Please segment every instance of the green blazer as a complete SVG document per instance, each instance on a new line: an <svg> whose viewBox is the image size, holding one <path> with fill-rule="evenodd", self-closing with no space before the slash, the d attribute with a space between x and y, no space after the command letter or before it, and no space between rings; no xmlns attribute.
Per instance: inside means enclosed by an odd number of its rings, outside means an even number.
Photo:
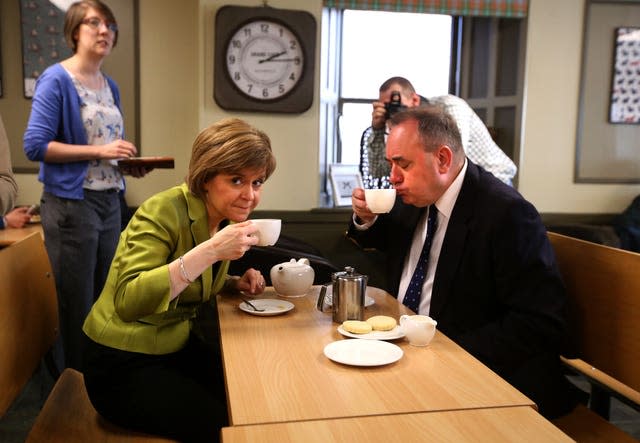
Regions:
<svg viewBox="0 0 640 443"><path fill-rule="evenodd" d="M211 267L207 268L202 275L176 298L170 302L170 284L168 264L200 243L210 238L207 213L203 201L189 192L185 183L155 195L141 205L122 234L103 290L84 322L83 330L92 340L103 345L121 350L149 354L164 354L178 351L186 344L197 307L210 300L215 304L215 295L223 287L229 265L229 261L222 261L214 280Z"/></svg>

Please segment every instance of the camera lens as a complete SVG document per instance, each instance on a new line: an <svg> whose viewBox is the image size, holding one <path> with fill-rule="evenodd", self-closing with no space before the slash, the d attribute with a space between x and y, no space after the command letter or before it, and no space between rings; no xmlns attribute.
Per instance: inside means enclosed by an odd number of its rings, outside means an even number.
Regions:
<svg viewBox="0 0 640 443"><path fill-rule="evenodd" d="M399 91L392 91L391 94L389 103L385 103L385 118L388 119L392 117L396 113L401 110L406 109L406 106L402 105L401 100L401 95Z"/></svg>

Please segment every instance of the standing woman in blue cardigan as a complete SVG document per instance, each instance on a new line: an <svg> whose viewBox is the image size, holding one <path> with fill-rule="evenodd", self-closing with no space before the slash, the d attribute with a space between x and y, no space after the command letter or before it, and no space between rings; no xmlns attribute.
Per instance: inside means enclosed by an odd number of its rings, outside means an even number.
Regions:
<svg viewBox="0 0 640 443"><path fill-rule="evenodd" d="M124 189L123 177L117 165L117 159L136 155L137 147L125 139L119 89L115 82L101 71L102 63L117 43L118 29L116 20L110 8L99 0L84 0L72 4L66 12L64 26L65 39L74 52L72 56L46 69L37 81L31 112L24 138L24 150L30 160L40 162L39 178L44 187L40 205L46 246L55 277L59 303L60 329L63 349L57 346L56 359L60 366L79 368L82 354L82 323L104 285L121 229L119 192ZM147 171L132 171L132 175L141 176Z"/></svg>

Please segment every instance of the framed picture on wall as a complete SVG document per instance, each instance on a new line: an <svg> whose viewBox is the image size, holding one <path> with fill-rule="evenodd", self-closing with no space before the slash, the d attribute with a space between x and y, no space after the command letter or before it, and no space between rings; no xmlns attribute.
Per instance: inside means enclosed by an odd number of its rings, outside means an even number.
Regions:
<svg viewBox="0 0 640 443"><path fill-rule="evenodd" d="M609 111L609 119L610 123L627 124L640 124L640 27L617 27L615 31L614 60L611 97Z"/></svg>
<svg viewBox="0 0 640 443"><path fill-rule="evenodd" d="M67 45L64 38L64 18L66 9L73 2L55 2L66 8L63 10L52 2L45 0L20 0L21 29L22 39L23 71L24 97L33 98L35 83L40 74L49 66L63 60L71 55L71 50Z"/></svg>
<svg viewBox="0 0 640 443"><path fill-rule="evenodd" d="M359 171L358 165L338 164L330 164L330 174L333 196L334 206L351 206L351 195L353 190L358 187L363 188L363 182L362 177Z"/></svg>

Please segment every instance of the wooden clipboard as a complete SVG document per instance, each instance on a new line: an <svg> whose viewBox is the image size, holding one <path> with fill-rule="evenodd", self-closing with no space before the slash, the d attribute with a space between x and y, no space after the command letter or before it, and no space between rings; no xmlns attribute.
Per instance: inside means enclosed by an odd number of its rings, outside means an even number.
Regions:
<svg viewBox="0 0 640 443"><path fill-rule="evenodd" d="M118 160L118 166L120 167L127 168L136 167L157 168L174 169L174 158L166 156L146 156L144 157L132 157L124 159Z"/></svg>

